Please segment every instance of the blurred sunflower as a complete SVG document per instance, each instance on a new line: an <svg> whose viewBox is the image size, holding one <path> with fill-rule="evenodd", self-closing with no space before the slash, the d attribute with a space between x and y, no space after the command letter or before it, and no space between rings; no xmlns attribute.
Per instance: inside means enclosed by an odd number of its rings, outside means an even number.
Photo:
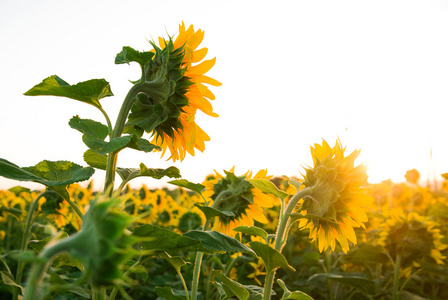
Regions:
<svg viewBox="0 0 448 300"><path fill-rule="evenodd" d="M168 103L168 118L159 124L155 129L152 143L162 147L162 157L169 148L171 155L168 159L175 161L180 159L182 161L185 157L187 152L193 156L196 149L202 152L205 148L205 142L210 140L209 136L195 123L195 115L198 109L210 116L217 117L209 100L214 100L215 96L208 88L205 84L215 86L219 86L222 84L216 80L205 75L215 64L215 58L208 60L203 60L207 53L208 49L206 48L197 49L204 37L204 32L200 29L195 31L192 24L187 29L183 22L179 27L179 33L174 42L159 38L160 50L155 47L156 55L154 59L157 61L159 52L163 56L168 55L169 59L168 65L169 69L167 74L172 81L175 81L174 92L169 96Z"/></svg>
<svg viewBox="0 0 448 300"><path fill-rule="evenodd" d="M269 222L264 214L263 209L272 207L276 200L273 196L265 194L260 190L252 185L247 179L252 179L252 172L248 172L239 177L234 174L234 167L229 171L225 171L225 177L215 171L215 175L208 176L207 180L202 184L206 187L203 195L207 200L212 202L212 207L218 210L233 213L233 216L227 215L217 216L214 221L213 230L219 231L228 235L232 235L232 229L241 225L253 226L255 221L265 224ZM261 170L253 176L253 178L269 179L271 176L267 176L267 170Z"/></svg>
<svg viewBox="0 0 448 300"><path fill-rule="evenodd" d="M356 150L347 156L344 155L345 149L338 140L332 149L324 139L322 145L316 144L311 149L314 164L312 168L305 169L306 173L304 180L304 185L311 188L311 193L303 198L303 203L299 209L300 213L306 216L299 221L299 229L309 228L310 232L309 236L313 242L317 240L320 253L329 248L334 252L336 239L345 253L349 250L349 242L356 244L357 240L354 228L359 227L365 228L364 224L368 219L363 207L368 205L372 202L373 198L367 194L363 186L367 184L366 166L362 165L354 166L355 159L359 156L360 151Z"/></svg>
<svg viewBox="0 0 448 300"><path fill-rule="evenodd" d="M436 228L438 224L432 221L427 217L418 215L417 213L410 213L405 217L403 212L395 211L386 221L381 227L381 231L378 240L378 244L388 251L394 260L399 255L401 259L401 265L405 268L413 265L417 265L421 262L423 258L430 258L439 264L443 264L443 261L446 257L442 255L441 251L447 248L448 246L442 243L442 236L439 229Z"/></svg>

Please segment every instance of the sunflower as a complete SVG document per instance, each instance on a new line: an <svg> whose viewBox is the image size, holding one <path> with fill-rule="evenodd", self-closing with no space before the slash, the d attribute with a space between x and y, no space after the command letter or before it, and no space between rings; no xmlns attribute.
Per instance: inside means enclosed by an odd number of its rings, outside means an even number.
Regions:
<svg viewBox="0 0 448 300"><path fill-rule="evenodd" d="M311 189L311 193L303 198L303 203L299 209L300 213L306 217L299 221L299 229L309 228L310 232L309 236L313 242L317 240L320 253L329 248L334 252L336 239L345 253L349 250L349 242L356 244L357 240L354 228L359 227L365 228L364 224L368 219L363 207L367 205L374 199L366 193L364 186L367 182L366 166L362 165L354 166L354 162L361 152L357 150L346 156L344 155L345 149L338 140L332 149L325 140L321 145L317 144L310 148L314 164L312 168L305 169L306 173L303 184Z"/></svg>
<svg viewBox="0 0 448 300"><path fill-rule="evenodd" d="M195 116L198 109L210 116L217 117L209 100L215 100L214 94L208 89L207 85L218 86L222 84L216 80L205 75L215 64L215 58L208 60L203 60L207 53L208 49L206 48L197 49L204 37L204 32L200 29L195 31L192 24L186 28L183 22L179 27L179 33L174 42L159 38L160 49L156 49L155 61L158 53L167 52L169 57L169 65L170 69L168 73L171 80L176 80L174 92L170 97L170 105L169 109L174 109L175 113L169 118L157 126L152 143L158 145L162 150L162 157L169 148L171 155L168 159L175 161L180 159L182 161L185 157L187 152L194 157L195 149L202 152L205 148L205 142L210 140L209 136L195 123Z"/></svg>
<svg viewBox="0 0 448 300"><path fill-rule="evenodd" d="M437 228L437 223L432 221L427 217L418 215L417 213L409 213L406 217L402 211L394 211L386 221L381 227L381 232L377 243L384 248L394 259L399 255L401 259L401 263L404 268L414 265L418 266L420 261L424 258L430 258L439 264L443 264L443 261L446 257L440 252L448 247L441 242L442 236Z"/></svg>
<svg viewBox="0 0 448 300"><path fill-rule="evenodd" d="M273 207L276 200L273 196L265 194L246 180L252 178L252 172L248 172L240 176L234 175L234 167L229 171L224 171L226 176L221 175L215 171L215 175L208 176L207 180L202 184L206 187L203 195L208 201L212 202L212 207L221 211L231 212L234 216L226 215L217 216L214 222L213 229L219 231L228 235L232 235L233 228L242 225L253 226L255 221L265 224L269 222L264 214L263 209ZM253 178L269 179L271 176L267 176L267 170L263 169L256 173Z"/></svg>

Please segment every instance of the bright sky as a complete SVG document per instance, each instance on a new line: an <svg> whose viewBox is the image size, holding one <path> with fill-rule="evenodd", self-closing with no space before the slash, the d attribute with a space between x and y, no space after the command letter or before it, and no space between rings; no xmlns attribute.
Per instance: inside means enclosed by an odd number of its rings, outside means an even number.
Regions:
<svg viewBox="0 0 448 300"><path fill-rule="evenodd" d="M106 78L116 96L103 99L102 104L114 123L122 101L131 85L128 81L139 78L139 65L114 65L115 55L126 45L142 51L151 49L147 39L176 34L181 21L206 31L202 46L209 48L207 59L217 57L217 62L208 75L222 82L223 86L212 89L216 97L213 105L220 118L214 118L198 113L197 122L211 137L204 152L175 163L160 158L159 154L147 154L132 150L121 151L118 164L122 167L137 167L142 162L149 167L164 168L173 165L179 168L183 177L194 182L200 182L215 169L219 172L235 167L238 175L250 170L268 169L269 174L297 176L311 160L309 147L325 138L331 145L339 137L349 152L361 148L359 163L365 162L369 168L369 182L377 182L390 178L394 181L404 181L405 171L414 168L419 170L424 181L428 178L431 144L437 176L448 171L448 125L447 119L448 83L448 1L413 0L341 1L154 1L147 0L119 1L1 0L0 5L0 87L0 156L22 167L34 165L43 160L69 160L85 166L82 156L86 148L81 139L81 134L68 126L69 119L75 115L104 122L102 115L94 108L80 102L58 97L27 97L22 94L48 76L56 74L71 84L95 78ZM0 177L0 190L17 185L32 186ZM143 181L150 187L157 187L165 182L146 178L133 183L138 188ZM97 171L93 178L96 187L102 188L105 172Z"/></svg>

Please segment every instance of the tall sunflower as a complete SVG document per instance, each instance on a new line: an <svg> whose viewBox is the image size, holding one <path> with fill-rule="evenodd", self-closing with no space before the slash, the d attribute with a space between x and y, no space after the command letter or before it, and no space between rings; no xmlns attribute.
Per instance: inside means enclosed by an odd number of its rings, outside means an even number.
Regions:
<svg viewBox="0 0 448 300"><path fill-rule="evenodd" d="M206 188L203 195L207 200L213 202L212 207L218 210L233 213L233 216L217 216L214 222L213 229L229 235L233 235L232 230L236 227L241 225L254 226L254 220L264 224L269 223L264 213L263 209L272 207L276 200L273 196L265 194L260 190L256 188L247 180L252 178L252 172L248 172L240 176L234 175L234 167L229 171L225 171L225 177L215 171L215 175L210 175L203 184ZM261 170L253 176L253 178L269 179L271 176L267 176L267 170Z"/></svg>
<svg viewBox="0 0 448 300"><path fill-rule="evenodd" d="M312 193L303 198L303 203L299 209L304 218L299 221L299 228L303 229L308 228L310 232L309 236L313 242L317 240L320 253L329 248L334 252L337 239L345 254L349 249L349 242L356 244L357 240L354 228L359 227L365 228L364 224L367 220L367 216L363 208L372 201L372 197L367 194L364 187L367 183L366 167L362 165L354 166L355 160L361 151L357 150L345 157L345 149L338 140L332 149L325 140L322 145L316 144L311 150L314 166L305 170L304 186L312 188Z"/></svg>
<svg viewBox="0 0 448 300"><path fill-rule="evenodd" d="M168 159L175 161L180 159L182 161L185 157L187 152L193 156L196 149L202 152L205 148L205 142L210 140L209 136L195 123L195 116L198 109L210 116L217 117L209 100L215 100L214 94L208 89L207 85L218 86L222 84L216 80L205 75L215 64L215 58L208 60L203 60L207 53L208 49L204 48L197 49L203 40L204 32L200 29L195 31L192 24L187 29L183 22L179 27L179 33L177 37L174 41L167 41L159 37L159 42L160 48L155 47L156 53L155 60L158 52L168 52L170 59L170 69L168 74L172 80L176 80L173 93L170 97L171 105L176 111L173 118L161 123L155 131L154 138L152 142L162 148L162 157L169 148L171 155Z"/></svg>

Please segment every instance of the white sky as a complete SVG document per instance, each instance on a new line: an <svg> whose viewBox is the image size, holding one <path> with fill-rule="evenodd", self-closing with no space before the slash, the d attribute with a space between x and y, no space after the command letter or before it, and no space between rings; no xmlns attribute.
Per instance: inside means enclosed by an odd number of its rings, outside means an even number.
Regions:
<svg viewBox="0 0 448 300"><path fill-rule="evenodd" d="M417 168L425 181L428 173L431 144L437 175L448 172L448 124L447 120L448 82L448 1L413 0L337 1L123 1L0 0L0 88L0 156L23 167L34 165L43 160L69 160L85 166L82 156L86 148L81 139L81 134L68 126L69 119L75 115L104 122L102 115L93 107L76 101L58 97L27 97L22 94L48 76L55 74L71 84L95 78L106 78L116 96L102 99L102 104L114 122L122 101L131 85L128 81L139 78L139 65L114 65L115 55L126 45L142 51L151 49L146 39L177 34L178 25L182 20L206 31L202 46L209 48L207 59L218 57L215 66L208 74L224 84L212 90L217 98L212 105L220 117L214 119L198 112L197 123L212 137L204 152L175 163L159 158L159 154L147 154L131 150L122 151L119 156L119 167L137 167L141 161L149 167L161 168L176 165L185 179L199 183L214 169L220 172L235 165L237 174L267 168L271 175L299 175L303 166L312 163L309 147L325 138L332 145L338 136L349 151L362 149L359 162L367 162L371 183L390 178L395 181L403 181L406 170ZM6 189L16 185L33 186L0 177L0 189ZM166 182L146 178L133 183L136 188L144 182L151 187L157 187ZM94 177L95 187L102 188L105 172L97 171Z"/></svg>

